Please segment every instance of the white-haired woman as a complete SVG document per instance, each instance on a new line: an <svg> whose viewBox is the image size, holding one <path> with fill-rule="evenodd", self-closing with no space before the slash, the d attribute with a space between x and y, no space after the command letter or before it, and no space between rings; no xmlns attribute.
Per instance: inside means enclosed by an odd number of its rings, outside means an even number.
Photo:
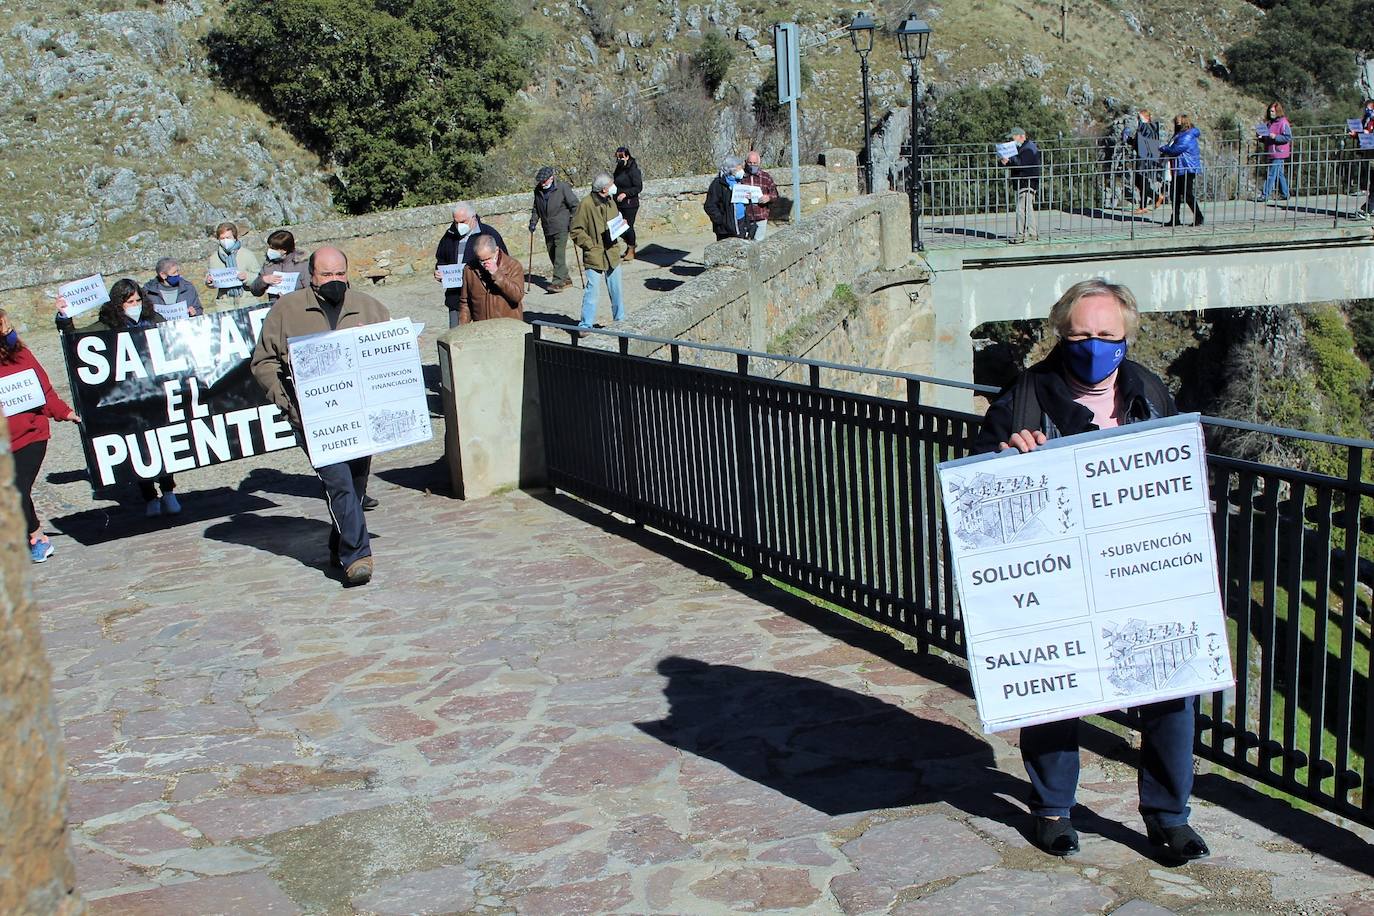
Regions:
<svg viewBox="0 0 1374 916"><path fill-rule="evenodd" d="M721 162L719 174L709 186L703 208L710 219L717 240L734 237L749 237L745 202L733 202L733 188L746 177L740 157L728 156Z"/></svg>
<svg viewBox="0 0 1374 916"><path fill-rule="evenodd" d="M973 449L986 453L1013 447L1023 453L1031 451L1049 439L1177 414L1177 410L1162 379L1124 356L1140 325L1136 299L1128 288L1095 278L1072 285L1050 310L1049 323L1059 341L1053 351L1001 392L989 409ZM1141 745L1138 782L1139 808L1151 843L1164 847L1172 858L1185 861L1209 855L1207 844L1188 824L1193 776L1193 748L1196 696L1141 705ZM1079 774L1078 719L1071 719L1021 728L1020 749L1031 784L1030 809L1035 818L1033 840L1044 852L1061 857L1078 852L1080 842L1070 820Z"/></svg>

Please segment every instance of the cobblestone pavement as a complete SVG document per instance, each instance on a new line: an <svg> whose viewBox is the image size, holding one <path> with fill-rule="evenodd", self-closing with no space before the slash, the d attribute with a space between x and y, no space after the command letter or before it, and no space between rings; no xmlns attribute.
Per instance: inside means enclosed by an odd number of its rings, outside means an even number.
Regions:
<svg viewBox="0 0 1374 916"><path fill-rule="evenodd" d="M159 521L88 494L70 428L61 428L38 492L58 553L33 572L65 735L78 881L95 914L462 913L1125 913L1374 913L1370 833L1304 813L1210 773L1200 777L1193 820L1214 846L1212 859L1176 869L1153 859L1134 812L1133 752L1120 737L1093 731L1083 773L1082 855L1062 862L1041 855L1025 840L1024 779L1013 743L980 733L961 668L910 655L893 641L806 605L721 563L558 496L513 493L467 504L448 499L439 441L380 456L374 471L376 579L365 588L343 589L327 567L326 515L304 457L296 451L183 476L184 514Z"/></svg>

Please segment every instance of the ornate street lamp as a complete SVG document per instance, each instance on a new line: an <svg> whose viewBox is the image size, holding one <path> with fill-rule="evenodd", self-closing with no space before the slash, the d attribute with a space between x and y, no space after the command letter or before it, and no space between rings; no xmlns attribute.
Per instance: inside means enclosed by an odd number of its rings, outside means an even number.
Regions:
<svg viewBox="0 0 1374 916"><path fill-rule="evenodd" d="M918 98L921 61L926 57L931 30L927 22L911 17L904 22L896 32L902 56L911 66L911 93L910 164L908 174L908 188L913 252L921 251L923 247L920 236L921 188L921 155L919 147L919 119Z"/></svg>
<svg viewBox="0 0 1374 916"><path fill-rule="evenodd" d="M856 15L849 28L851 38L855 50L861 58L861 66L864 124L865 190L866 194L873 194L873 172L871 138L871 114L869 88L869 73L868 56L872 49L876 25L872 17L865 13L861 12Z"/></svg>

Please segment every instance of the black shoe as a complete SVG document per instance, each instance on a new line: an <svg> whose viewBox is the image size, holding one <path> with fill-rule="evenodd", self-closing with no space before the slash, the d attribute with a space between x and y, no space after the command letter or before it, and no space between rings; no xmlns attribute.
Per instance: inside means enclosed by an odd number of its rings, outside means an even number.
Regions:
<svg viewBox="0 0 1374 916"><path fill-rule="evenodd" d="M1147 839L1154 846L1166 848L1169 856L1181 862L1193 861L1210 856L1210 849L1198 833L1187 824L1170 827L1163 827L1147 822Z"/></svg>
<svg viewBox="0 0 1374 916"><path fill-rule="evenodd" d="M1195 216L1193 224L1195 227L1204 225L1204 218L1202 214L1198 212Z"/></svg>
<svg viewBox="0 0 1374 916"><path fill-rule="evenodd" d="M361 501L361 506L364 511L371 511L379 506L379 501L369 495L365 494Z"/></svg>
<svg viewBox="0 0 1374 916"><path fill-rule="evenodd" d="M1080 848L1078 835L1068 817L1056 818L1036 817L1033 840L1036 846L1046 853L1058 857L1068 856L1078 853Z"/></svg>

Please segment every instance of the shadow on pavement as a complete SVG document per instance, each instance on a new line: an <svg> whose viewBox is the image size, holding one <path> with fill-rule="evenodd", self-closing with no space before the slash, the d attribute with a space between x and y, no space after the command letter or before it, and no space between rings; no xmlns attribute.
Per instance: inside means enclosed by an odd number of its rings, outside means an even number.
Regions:
<svg viewBox="0 0 1374 916"><path fill-rule="evenodd" d="M686 281L661 278L650 278L645 280L644 285L645 289L657 292L666 292L680 287Z"/></svg>
<svg viewBox="0 0 1374 916"><path fill-rule="evenodd" d="M447 466L442 458L426 464L378 469L374 457L373 476L396 486L420 492L426 492L447 497L452 495L451 483ZM380 494L373 494L380 498Z"/></svg>
<svg viewBox="0 0 1374 916"><path fill-rule="evenodd" d="M277 503L228 487L222 487L204 491L178 492L182 512L174 516L165 515L150 518L145 515L145 505L134 489L130 486L126 491L116 487L106 491L123 499L121 503L50 519L48 526L87 547L159 530L173 530L248 511L273 508Z"/></svg>
<svg viewBox="0 0 1374 916"><path fill-rule="evenodd" d="M246 493L274 493L287 496L317 498L322 496L322 485L317 477L311 474L290 473L274 468L253 468L239 484L239 491Z"/></svg>
<svg viewBox="0 0 1374 916"><path fill-rule="evenodd" d="M1019 782L997 770L989 745L955 726L923 719L885 701L805 677L706 662L675 656L661 660L657 670L669 680L663 692L670 706L667 718L635 725L645 733L669 745L721 763L738 774L821 812L836 815L957 799L954 804L982 815L1004 818L1017 810L995 796L999 792L1018 791ZM929 771L933 785L925 785Z"/></svg>
<svg viewBox="0 0 1374 916"><path fill-rule="evenodd" d="M296 560L304 566L328 571L330 524L320 519L278 515L262 516L250 512L236 515L205 530L204 537L222 542L251 547L280 556Z"/></svg>
<svg viewBox="0 0 1374 916"><path fill-rule="evenodd" d="M658 267L669 267L686 257L691 253L687 250L671 248L655 243L636 248L635 259L650 263Z"/></svg>

